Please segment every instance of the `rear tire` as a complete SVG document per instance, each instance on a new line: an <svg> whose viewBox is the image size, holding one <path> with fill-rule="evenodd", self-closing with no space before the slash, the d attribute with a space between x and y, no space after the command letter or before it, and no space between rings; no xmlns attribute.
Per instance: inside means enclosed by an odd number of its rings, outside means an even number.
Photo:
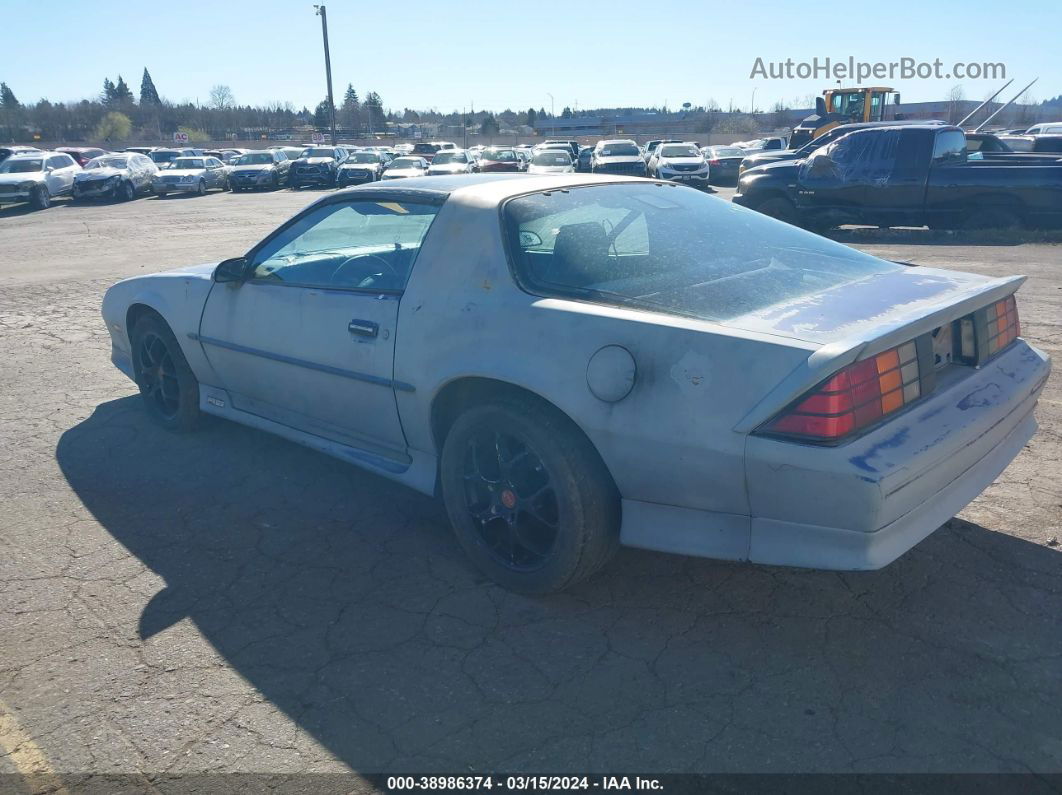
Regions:
<svg viewBox="0 0 1062 795"><path fill-rule="evenodd" d="M762 202L754 208L760 213L792 225L797 225L798 215L794 204L789 199L781 197L770 198Z"/></svg>
<svg viewBox="0 0 1062 795"><path fill-rule="evenodd" d="M1020 229L1022 225L1021 218L1018 213L1007 208L986 207L973 211L964 221L963 228L967 230L1003 230L1010 231Z"/></svg>
<svg viewBox="0 0 1062 795"><path fill-rule="evenodd" d="M149 415L158 424L170 431L185 432L193 430L199 421L199 385L174 335L166 323L157 314L149 313L141 316L136 322L130 335L135 379Z"/></svg>
<svg viewBox="0 0 1062 795"><path fill-rule="evenodd" d="M619 545L620 499L612 478L592 445L566 417L534 400L513 395L468 410L457 418L443 444L440 475L444 503L459 542L478 569L504 588L531 594L544 594L562 590L592 575L607 562Z"/></svg>

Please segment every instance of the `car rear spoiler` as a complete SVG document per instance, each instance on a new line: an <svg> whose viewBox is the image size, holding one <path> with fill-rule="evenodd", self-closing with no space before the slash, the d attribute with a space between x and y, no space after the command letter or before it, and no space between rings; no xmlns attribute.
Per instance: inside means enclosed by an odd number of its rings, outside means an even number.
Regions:
<svg viewBox="0 0 1062 795"><path fill-rule="evenodd" d="M931 305L920 304L916 310L892 314L880 324L856 335L828 343L812 353L803 363L790 373L733 428L737 432L747 433L761 425L794 400L845 366L902 344L1015 293L1026 279L1024 275L996 279L950 292Z"/></svg>

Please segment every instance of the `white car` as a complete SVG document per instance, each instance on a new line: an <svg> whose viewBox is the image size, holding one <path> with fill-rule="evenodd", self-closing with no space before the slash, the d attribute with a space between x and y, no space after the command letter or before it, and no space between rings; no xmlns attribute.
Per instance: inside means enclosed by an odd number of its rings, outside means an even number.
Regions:
<svg viewBox="0 0 1062 795"><path fill-rule="evenodd" d="M423 158L415 156L397 157L386 165L381 177L382 180L390 180L424 176L428 175L429 162Z"/></svg>
<svg viewBox="0 0 1062 795"><path fill-rule="evenodd" d="M466 150L443 150L436 154L429 165L427 173L432 176L464 174L474 173L476 166L475 160Z"/></svg>
<svg viewBox="0 0 1062 795"><path fill-rule="evenodd" d="M527 171L530 174L544 174L575 173L575 165L568 151L557 149L543 149L534 154Z"/></svg>
<svg viewBox="0 0 1062 795"><path fill-rule="evenodd" d="M49 208L53 197L71 194L75 177L82 169L69 154L47 151L22 151L11 155L0 164L0 205L27 202L35 209Z"/></svg>
<svg viewBox="0 0 1062 795"><path fill-rule="evenodd" d="M694 143L661 143L654 151L648 163L649 174L656 178L705 187L709 184L710 167L703 154Z"/></svg>
<svg viewBox="0 0 1062 795"><path fill-rule="evenodd" d="M239 257L123 281L109 288L101 306L114 364L137 383L149 416L171 430L192 430L203 412L274 433L442 498L459 541L476 565L504 586L533 593L562 589L601 568L619 543L691 555L833 569L874 569L888 564L952 517L999 475L1035 432L1034 408L1050 372L1048 357L1021 339L1014 293L1023 282L885 261L698 191L651 180L583 175L512 175L437 177L367 185L326 194ZM154 439L154 454L166 456L166 441Z"/></svg>
<svg viewBox="0 0 1062 795"><path fill-rule="evenodd" d="M145 155L132 152L122 152L102 155L91 160L75 175L72 191L73 200L101 198L129 201L133 199L139 194L151 193L152 183L159 170L155 163Z"/></svg>

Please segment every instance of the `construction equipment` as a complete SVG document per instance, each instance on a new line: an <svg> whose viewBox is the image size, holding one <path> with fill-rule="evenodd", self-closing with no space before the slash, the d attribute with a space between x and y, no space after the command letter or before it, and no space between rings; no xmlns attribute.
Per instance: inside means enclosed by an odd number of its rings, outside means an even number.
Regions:
<svg viewBox="0 0 1062 795"><path fill-rule="evenodd" d="M900 94L890 87L862 87L860 88L837 88L823 91L822 96L816 98L816 112L802 121L794 130L789 143L790 148L798 148L839 125L859 122L886 121L886 109L892 96L891 104L900 105ZM892 118L903 118L894 113Z"/></svg>

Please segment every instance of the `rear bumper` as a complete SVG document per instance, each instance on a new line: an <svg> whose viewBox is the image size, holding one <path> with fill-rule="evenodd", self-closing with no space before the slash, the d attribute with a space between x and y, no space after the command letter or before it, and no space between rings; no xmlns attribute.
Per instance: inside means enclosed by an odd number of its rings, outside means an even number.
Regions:
<svg viewBox="0 0 1062 795"><path fill-rule="evenodd" d="M746 448L746 475L752 515L723 514L666 505L623 500L622 544L682 554L769 564L840 570L878 570L905 553L965 507L1001 474L1038 429L1033 412L1051 368L1046 355L1021 340L978 370L942 382L932 396L863 437L837 447L816 447L750 435Z"/></svg>
<svg viewBox="0 0 1062 795"><path fill-rule="evenodd" d="M1021 340L974 372L960 369L941 379L934 394L863 437L835 447L819 447L750 436L746 450L746 472L752 513L749 555L751 561L832 569L874 569L886 565L925 537L969 503L1003 471L1037 430L1033 412L1051 367L1045 355Z"/></svg>

